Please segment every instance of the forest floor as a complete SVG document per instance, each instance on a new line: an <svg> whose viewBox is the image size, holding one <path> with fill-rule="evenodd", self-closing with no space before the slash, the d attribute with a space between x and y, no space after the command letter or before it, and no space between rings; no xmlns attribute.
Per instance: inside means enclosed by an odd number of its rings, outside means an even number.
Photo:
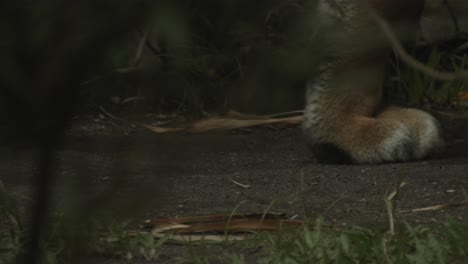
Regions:
<svg viewBox="0 0 468 264"><path fill-rule="evenodd" d="M110 124L90 118L78 118L56 154L58 179L54 188L58 201L65 201L70 192L66 189L71 179L84 189L75 193L76 197L92 200L93 193L110 191L109 209L131 214L141 219L161 217L177 217L210 214L251 213L275 212L284 213L290 218L299 219L323 217L325 223L340 227L359 225L365 227L383 225L386 219L384 198L401 183L406 183L398 192L397 211L466 201L468 186L468 114L438 113L438 117L444 129L447 140L447 150L441 156L433 159L413 162L373 165L342 165L318 164L314 162L305 143L305 139L298 127L281 128L267 127L198 134L173 133L169 134L157 134L143 130L129 128L125 133L121 130L108 133L98 133L90 128L101 122L100 131L105 131ZM30 176L38 169L35 160L36 151L25 146L0 146L0 177L10 191L25 196L31 195ZM397 214L399 219L413 224L439 224L449 219L468 224L468 206L435 211ZM184 246L167 244L162 249L159 259L169 263L187 254L190 249ZM96 263L121 263L126 261L112 258L96 260Z"/></svg>

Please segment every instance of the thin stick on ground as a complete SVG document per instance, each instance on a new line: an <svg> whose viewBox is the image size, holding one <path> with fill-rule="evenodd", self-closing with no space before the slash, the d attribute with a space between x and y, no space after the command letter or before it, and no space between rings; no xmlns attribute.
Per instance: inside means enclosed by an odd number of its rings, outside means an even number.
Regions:
<svg viewBox="0 0 468 264"><path fill-rule="evenodd" d="M393 191L384 199L386 207L387 214L389 227L389 231L390 235L394 235L395 233L395 222L394 218L396 203L396 199L399 193L400 188L404 186L407 183L403 182L400 182L397 186L397 188Z"/></svg>
<svg viewBox="0 0 468 264"><path fill-rule="evenodd" d="M437 211L445 209L463 207L468 207L468 201L465 202L453 203L436 205L432 206L425 207L407 210L402 210L398 212L402 213L411 213L420 212Z"/></svg>
<svg viewBox="0 0 468 264"><path fill-rule="evenodd" d="M230 181L236 185L243 188L247 189L251 187L250 185L244 184L241 183L231 179Z"/></svg>
<svg viewBox="0 0 468 264"><path fill-rule="evenodd" d="M394 216L394 207L392 201L396 194L396 192L394 191L387 197L386 197L385 201L387 216L388 217L389 233L392 235L394 235L395 231Z"/></svg>

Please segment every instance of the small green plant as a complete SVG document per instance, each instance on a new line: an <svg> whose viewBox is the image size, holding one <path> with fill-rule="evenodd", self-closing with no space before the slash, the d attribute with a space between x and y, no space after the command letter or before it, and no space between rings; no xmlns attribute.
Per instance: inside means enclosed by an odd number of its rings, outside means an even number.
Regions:
<svg viewBox="0 0 468 264"><path fill-rule="evenodd" d="M128 231L129 222L121 224L115 223L109 226L107 230L100 235L94 249L94 253L98 253L102 255L110 255L124 258L130 261L136 258L139 259L143 259L150 261L157 259L160 253L160 249L170 237L170 235L160 238L155 238L151 232L147 233L135 233L135 231Z"/></svg>
<svg viewBox="0 0 468 264"><path fill-rule="evenodd" d="M468 263L468 227L450 222L446 223L442 228L433 229L420 226L414 227L407 225L394 235L390 235L386 230L367 229L356 227L346 230L337 230L324 227L321 220L316 220L313 229L306 226L302 229L297 230L281 231L276 234L263 234L261 239L256 242L261 243L262 249L259 254L259 263L289 263L293 264L308 263L418 263ZM233 254L233 259L241 259L240 255Z"/></svg>
<svg viewBox="0 0 468 264"><path fill-rule="evenodd" d="M305 263L397 263L401 264L432 263L468 263L468 226L449 221L440 226L415 226L405 223L395 223L394 234L383 228L372 228L354 227L341 230L324 225L324 220L320 218L313 222L308 222L300 229L281 229L274 233L259 233L243 241L214 243L203 241L195 243L189 242L184 245L186 254L177 259L180 263L233 263L237 264L250 263L252 259L257 263L300 264ZM85 236L87 254L94 256L99 255L114 258L124 258L128 260L143 259L147 261L154 261L158 259L171 235L156 239L151 232L143 233L129 230L129 221L111 224L96 223ZM17 254L21 252L22 245L28 237L22 227L18 210L14 202L16 198L0 184L0 221L2 221L2 232L0 232L0 263L13 263ZM47 235L41 238L41 264L67 263L77 256L72 253L85 248L70 237L69 227L60 215L56 214L51 220ZM85 240L77 240L81 243Z"/></svg>

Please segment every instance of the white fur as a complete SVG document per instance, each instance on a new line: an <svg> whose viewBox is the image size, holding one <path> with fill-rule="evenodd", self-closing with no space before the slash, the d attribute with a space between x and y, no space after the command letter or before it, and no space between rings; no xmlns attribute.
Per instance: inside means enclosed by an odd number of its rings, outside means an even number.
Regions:
<svg viewBox="0 0 468 264"><path fill-rule="evenodd" d="M392 161L399 161L406 160L410 158L409 147L411 140L411 132L403 123L397 122L397 127L391 135L383 141L380 145L374 146L370 149L363 148L362 151L358 152L352 153L354 160L358 163L378 163Z"/></svg>
<svg viewBox="0 0 468 264"><path fill-rule="evenodd" d="M402 123L398 122L398 127L380 146L378 146L380 156L382 157L382 161L391 161L406 160L410 158L410 153L408 153L411 142L411 133L409 129Z"/></svg>
<svg viewBox="0 0 468 264"><path fill-rule="evenodd" d="M312 140L317 140L323 136L320 129L318 127L320 123L323 118L323 116L320 111L322 99L321 96L323 93L324 87L320 85L320 82L316 81L315 82L309 81L307 84L306 102L306 106L304 114L305 119L302 125L303 131L310 131L307 133Z"/></svg>
<svg viewBox="0 0 468 264"><path fill-rule="evenodd" d="M441 138L439 126L437 121L430 115L426 113L422 112L423 116L422 117L422 122L423 126L418 129L418 134L416 140L418 141L416 145L416 149L414 151L414 157L418 159L424 158L426 156L434 152L442 147L443 143Z"/></svg>

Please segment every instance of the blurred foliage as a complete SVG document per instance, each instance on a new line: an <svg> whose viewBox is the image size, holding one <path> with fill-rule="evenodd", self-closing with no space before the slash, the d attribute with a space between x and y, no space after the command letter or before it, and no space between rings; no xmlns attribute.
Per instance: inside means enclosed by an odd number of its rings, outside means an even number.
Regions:
<svg viewBox="0 0 468 264"><path fill-rule="evenodd" d="M262 113L292 110L303 107L304 81L314 75L316 66L332 44L330 28L324 27L316 13L317 0L262 0L253 2L245 0L215 0L143 1L137 2L101 2L93 4L55 5L46 1L32 2L20 1L15 4L6 4L2 10L16 10L1 18L7 42L3 41L4 64L2 80L9 84L17 83L22 87L8 94L9 101L16 96L34 104L20 108L28 117L28 108L41 109L50 104L37 98L47 98L51 88L25 88L36 85L27 83L41 76L65 76L63 72L47 73L52 67L73 66L74 75L83 74L76 80L83 103L78 106L84 110L94 110L102 104L114 111L133 109L148 111L176 111L200 115L204 111L224 111L231 109L242 111ZM393 66L393 82L389 83L391 97L399 101L413 105L433 104L439 107L449 105L456 87L462 87L463 83L440 83L418 73L396 61ZM440 46L432 48L423 48L415 52L428 66L449 70L454 70L465 66L463 55L447 52L447 47ZM30 77L34 68L42 69Z"/></svg>
<svg viewBox="0 0 468 264"><path fill-rule="evenodd" d="M321 21L315 11L317 0L304 0L218 1L212 0L196 1L186 0L158 5L145 27L135 29L125 44L108 53L109 63L108 73L85 83L82 90L85 97L95 104L110 104L116 110L133 108L157 111L180 111L196 115L204 111L225 111L229 109L260 113L293 110L303 108L304 81L313 76L317 65L333 43L332 29ZM459 87L463 87L463 82L451 83L441 83L419 73L395 60L391 74L394 82L388 82L390 99L404 104L443 107L450 105ZM414 53L430 67L447 70L456 70L464 66L463 55L447 52L452 46L420 47ZM140 98L131 104L122 104L127 98ZM111 97L113 104L109 103Z"/></svg>
<svg viewBox="0 0 468 264"><path fill-rule="evenodd" d="M105 55L124 40L136 29L148 23L148 19L156 7L152 1L143 0L131 1L89 1L67 2L40 0L34 1L20 0L0 3L0 26L2 33L0 55L3 59L0 65L0 116L6 129L0 129L1 140L5 140L5 145L12 144L12 138L23 144L33 143L29 146L34 154L29 162L37 167L29 179L33 192L26 215L20 218L9 202L9 195L4 195L0 187L0 221L6 220L17 234L9 239L1 236L0 240L14 249L13 256L18 252L18 259L25 263L36 263L40 254L47 253L46 259L55 259L58 254L81 257L86 254L87 242L96 229L92 226L92 222L101 216L94 213L94 219L81 219L83 212L91 213L103 211L101 215L108 216L100 203L94 201L92 195L82 195L88 191L95 191L92 180L83 170L79 177L68 176L61 179L69 184L64 190L67 194L65 198L53 196L60 192L55 190L57 162L54 151L59 143L64 130L77 108L82 83L109 67ZM63 217L52 214L56 197L65 203ZM115 196L116 188L110 191L100 190L98 201L107 201ZM69 251L63 253L62 239L71 245ZM55 218L64 218L59 223ZM25 240L23 233L29 234ZM52 249L44 252L44 248Z"/></svg>
<svg viewBox="0 0 468 264"><path fill-rule="evenodd" d="M111 96L116 96L122 101L129 97L144 95L145 100L143 104L157 110L178 110L200 112L204 110L225 110L231 108L261 112L268 112L293 108L301 108L303 104L303 81L309 77L318 62L318 57L324 55L319 51L325 43L312 40L317 30L314 20L315 0L302 0L222 1L209 0L201 1L184 0L157 8L150 22L145 28L137 29L126 45L109 53L111 64L110 73L86 84L84 90L87 97L98 103L104 103ZM141 60L136 59L137 46L147 36ZM120 73L115 69L135 67L131 72Z"/></svg>
<svg viewBox="0 0 468 264"><path fill-rule="evenodd" d="M453 82L435 80L406 65L394 58L389 68L388 94L390 99L399 103L414 106L422 106L427 108L444 109L448 107L456 107L456 98L459 93L467 90L467 81L463 80L451 81ZM428 67L444 72L449 72L465 70L468 59L466 51L463 47L466 46L467 39L458 39L451 42L419 48L413 51L414 56Z"/></svg>
<svg viewBox="0 0 468 264"><path fill-rule="evenodd" d="M222 110L232 109L253 112L271 112L303 108L303 83L314 74L314 70L330 44L323 37L325 32L315 15L316 0L263 0L255 1L239 0L119 1L115 0L62 2L42 0L19 0L0 3L0 27L2 34L0 45L0 114L10 129L0 133L24 134L37 140L42 151L38 155L41 174L36 183L46 185L41 191L49 194L44 200L51 199L54 165L53 150L67 122L75 111L91 109L102 104L114 104L118 110L132 104L136 109L200 113L205 110ZM125 177L138 174L130 169L134 164L129 160L127 169L118 172L107 190L100 189L87 172L87 164L78 158L76 170L69 168L70 174L64 181L62 204L51 206L61 209L62 215L51 214L47 205L42 212L45 217L39 253L51 263L57 262L58 255L70 257L83 256L94 246L88 241L99 240L95 220L112 218L111 209L125 215L140 211L134 201L158 191L145 186L129 186ZM399 92L415 103L434 95L432 102L446 103L451 95L435 96L441 84L428 79L399 65ZM9 221L13 231L0 239L11 253L7 258L12 259L17 251L21 253L29 218L21 219L6 191L0 188L0 215ZM457 55L446 60L440 49L429 54L428 64L457 67L466 61ZM134 200L124 200L125 195L117 196L115 190L138 193ZM146 243L155 248L161 246L150 239ZM88 213L94 219L82 219L83 212ZM423 91L424 86L430 86L429 92ZM143 100L124 100L129 98L143 98ZM89 194L98 191L99 195L93 196ZM133 157L137 162L142 158Z"/></svg>
<svg viewBox="0 0 468 264"><path fill-rule="evenodd" d="M9 131L13 134L19 133L38 138L57 133L76 105L81 83L102 69L107 67L103 55L112 47L121 41L132 29L142 25L152 9L152 2L143 0L129 2L125 1L80 1L71 3L42 0L37 1L19 0L0 3L0 28L2 35L0 54L2 61L0 65L0 114L10 128L18 128Z"/></svg>

